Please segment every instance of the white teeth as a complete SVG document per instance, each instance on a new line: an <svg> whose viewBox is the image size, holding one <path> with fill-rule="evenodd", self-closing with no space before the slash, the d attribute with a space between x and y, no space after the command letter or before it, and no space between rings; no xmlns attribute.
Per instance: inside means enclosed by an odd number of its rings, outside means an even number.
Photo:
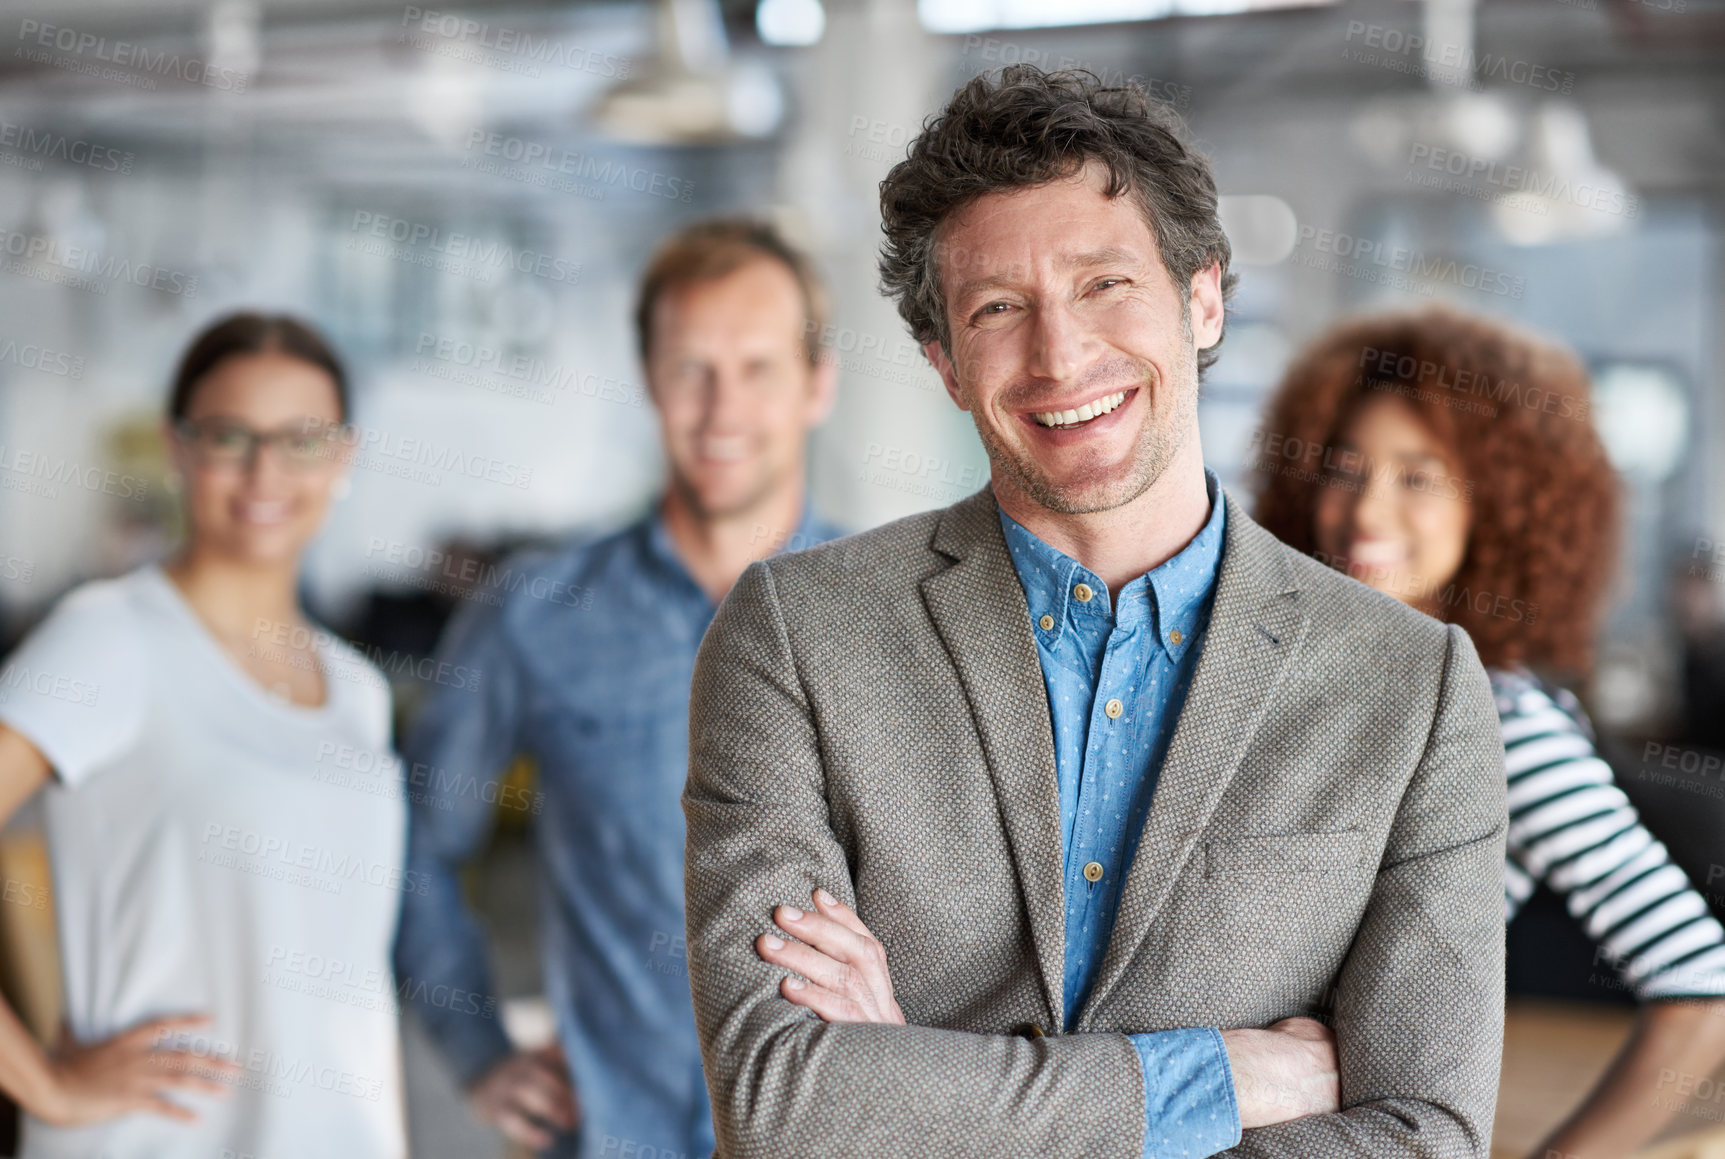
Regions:
<svg viewBox="0 0 1725 1159"><path fill-rule="evenodd" d="M1124 402L1127 392L1122 391L1087 403L1075 409L1034 413L1033 417L1039 424L1050 427L1076 425L1112 411Z"/></svg>

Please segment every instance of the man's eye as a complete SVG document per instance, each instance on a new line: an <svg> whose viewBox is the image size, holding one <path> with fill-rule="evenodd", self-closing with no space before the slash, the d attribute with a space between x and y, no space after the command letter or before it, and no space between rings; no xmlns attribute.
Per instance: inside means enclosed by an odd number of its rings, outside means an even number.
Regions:
<svg viewBox="0 0 1725 1159"><path fill-rule="evenodd" d="M1008 303L1000 302L994 302L986 305L977 311L978 315L984 315L1004 313L1010 307Z"/></svg>
<svg viewBox="0 0 1725 1159"><path fill-rule="evenodd" d="M1106 278L1098 281L1096 284L1096 289L1109 289L1126 283L1126 279L1120 278Z"/></svg>
<svg viewBox="0 0 1725 1159"><path fill-rule="evenodd" d="M248 441L247 433L236 428L213 428L206 430L205 437L210 446L219 449L237 449L245 446Z"/></svg>

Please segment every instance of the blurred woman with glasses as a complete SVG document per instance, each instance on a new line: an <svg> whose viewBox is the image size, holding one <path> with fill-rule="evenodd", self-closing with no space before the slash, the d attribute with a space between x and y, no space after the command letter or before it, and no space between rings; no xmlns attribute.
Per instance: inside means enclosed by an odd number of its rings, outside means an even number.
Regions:
<svg viewBox="0 0 1725 1159"><path fill-rule="evenodd" d="M1704 1079L1725 1057L1725 932L1690 879L1647 828L1596 752L1591 724L1575 697L1557 682L1584 679L1614 564L1618 484L1590 420L1588 375L1573 355L1484 318L1437 309L1351 320L1322 335L1295 360L1272 399L1255 448L1259 522L1285 541L1398 600L1467 629L1492 679L1506 750L1509 810L1505 903L1508 920L1542 883L1555 892L1643 1005L1635 1030L1596 1087L1534 1155L1582 1159L1622 1159L1656 1134L1684 1100L1665 1097L1672 1072Z"/></svg>
<svg viewBox="0 0 1725 1159"><path fill-rule="evenodd" d="M290 318L240 314L216 322L193 341L178 370L165 424L175 487L184 497L185 543L170 560L71 591L14 653L0 677L0 822L41 787L59 928L66 1023L60 1045L45 1053L6 1005L0 1003L0 1087L25 1109L24 1157L402 1155L406 1152L390 952L404 877L405 804L388 771L390 699L381 673L306 617L297 598L302 553L346 484L340 439L349 410L346 378L333 352L313 330Z"/></svg>

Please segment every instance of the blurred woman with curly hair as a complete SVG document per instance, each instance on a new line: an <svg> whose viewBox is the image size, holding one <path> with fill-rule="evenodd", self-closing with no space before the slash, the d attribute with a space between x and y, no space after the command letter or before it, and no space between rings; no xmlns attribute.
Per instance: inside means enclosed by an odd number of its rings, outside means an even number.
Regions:
<svg viewBox="0 0 1725 1159"><path fill-rule="evenodd" d="M1698 891L1646 827L1597 754L1590 721L1562 682L1585 678L1614 558L1618 517L1617 482L1590 419L1587 372L1572 354L1493 321L1441 308L1355 319L1325 332L1296 359L1273 398L1254 448L1258 521L1285 541L1392 597L1467 630L1491 676L1503 730L1510 811L1506 864L1506 920L1544 883L1557 894L1644 1005L1634 1033L1589 1096L1534 1154L1583 1159L1624 1156L1656 1134L1682 1101L1656 1098L1661 1068L1706 1077L1725 1057L1725 932Z"/></svg>

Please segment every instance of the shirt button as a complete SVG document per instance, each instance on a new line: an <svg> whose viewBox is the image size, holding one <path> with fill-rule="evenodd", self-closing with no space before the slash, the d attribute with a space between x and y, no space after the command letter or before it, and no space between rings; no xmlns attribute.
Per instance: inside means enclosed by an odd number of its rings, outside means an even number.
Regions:
<svg viewBox="0 0 1725 1159"><path fill-rule="evenodd" d="M1116 719L1122 715L1123 711L1123 703L1118 699L1111 699L1106 702L1104 708L1105 714L1111 719Z"/></svg>
<svg viewBox="0 0 1725 1159"><path fill-rule="evenodd" d="M1094 594L1094 590L1084 583L1078 583L1073 589L1073 594L1075 598L1081 602L1087 602L1091 600Z"/></svg>
<svg viewBox="0 0 1725 1159"><path fill-rule="evenodd" d="M1175 629L1170 632L1169 638L1172 644L1178 646L1184 638L1182 633L1179 629Z"/></svg>
<svg viewBox="0 0 1725 1159"><path fill-rule="evenodd" d="M1055 622L1051 615L1045 614L1039 618L1039 625L1043 630L1048 631L1053 629Z"/></svg>
<svg viewBox="0 0 1725 1159"><path fill-rule="evenodd" d="M1100 880L1104 875L1104 869L1102 865L1094 861L1088 863L1084 866L1082 871L1083 875L1089 882L1094 883Z"/></svg>

